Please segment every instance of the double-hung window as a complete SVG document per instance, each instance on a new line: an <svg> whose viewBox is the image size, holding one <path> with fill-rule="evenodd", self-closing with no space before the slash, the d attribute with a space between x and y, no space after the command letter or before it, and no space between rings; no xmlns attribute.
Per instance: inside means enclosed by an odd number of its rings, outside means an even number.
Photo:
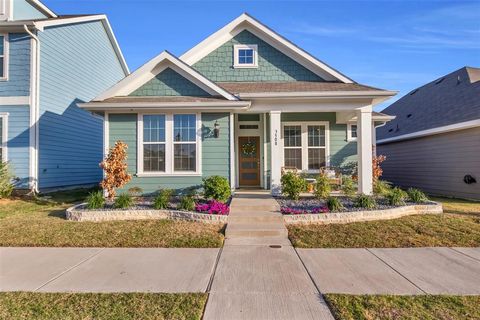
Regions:
<svg viewBox="0 0 480 320"><path fill-rule="evenodd" d="M196 172L196 156L197 158L196 149L196 138L197 134L196 125L196 114L177 114L173 116L174 128L173 142L174 146L174 171L189 171Z"/></svg>
<svg viewBox="0 0 480 320"><path fill-rule="evenodd" d="M166 120L165 115L143 115L143 168L144 172L166 172Z"/></svg>
<svg viewBox="0 0 480 320"><path fill-rule="evenodd" d="M145 114L139 116L139 137L141 145L138 151L138 175L151 175L200 174L199 170L200 162L198 158L200 141L198 114Z"/></svg>
<svg viewBox="0 0 480 320"><path fill-rule="evenodd" d="M0 34L0 80L4 80L7 79L8 71L8 43L7 34Z"/></svg>
<svg viewBox="0 0 480 320"><path fill-rule="evenodd" d="M316 172L321 168L327 166L328 162L328 123L318 122L309 122L307 123L287 123L283 124L283 145L284 149L283 158L283 164L285 168L295 168L302 171L309 171Z"/></svg>

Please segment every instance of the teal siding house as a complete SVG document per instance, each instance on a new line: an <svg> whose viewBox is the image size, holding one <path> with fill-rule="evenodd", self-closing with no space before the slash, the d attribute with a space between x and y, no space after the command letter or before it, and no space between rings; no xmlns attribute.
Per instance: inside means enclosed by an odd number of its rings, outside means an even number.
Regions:
<svg viewBox="0 0 480 320"><path fill-rule="evenodd" d="M98 183L103 174L98 166L103 154L103 118L77 107L77 103L89 101L128 75L129 71L108 21L105 15L78 15L58 16L38 0L0 0L0 102L1 160L10 162L15 178L15 184L18 189L42 190Z"/></svg>
<svg viewBox="0 0 480 320"><path fill-rule="evenodd" d="M358 164L359 191L367 194L372 192L372 157L375 127L391 120L390 116L373 112L373 107L396 93L359 84L306 52L247 14L243 14L179 57L165 51L122 80L87 103L79 103L79 107L104 116L104 154L119 140L128 144L128 166L133 178L125 188L140 187L148 194L162 188L172 188L180 191L200 185L203 177L219 174L229 179L232 189L247 187L269 189L274 194L280 192L282 171L293 169L307 173L317 173L324 167L344 168Z"/></svg>

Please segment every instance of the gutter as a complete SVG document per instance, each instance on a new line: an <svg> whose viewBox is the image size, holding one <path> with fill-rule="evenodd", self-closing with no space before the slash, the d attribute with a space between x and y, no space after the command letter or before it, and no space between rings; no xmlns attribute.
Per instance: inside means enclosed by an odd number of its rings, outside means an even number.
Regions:
<svg viewBox="0 0 480 320"><path fill-rule="evenodd" d="M39 114L40 96L39 92L40 84L40 42L38 36L31 32L26 23L23 26L25 32L31 36L35 45L35 52L33 52L33 47L31 54L31 69L30 86L31 90L30 97L30 148L29 171L30 181L29 181L31 193L34 194L38 193L38 184L39 144ZM34 29L37 30L36 26L33 25Z"/></svg>
<svg viewBox="0 0 480 320"><path fill-rule="evenodd" d="M80 108L91 111L102 111L108 109L124 110L153 109L171 109L175 108L192 109L200 109L211 108L224 110L233 110L237 109L244 110L248 110L251 105L251 101L224 101L220 102L143 102L145 103L137 102L110 102L112 103L104 102L97 102L79 103L77 104Z"/></svg>

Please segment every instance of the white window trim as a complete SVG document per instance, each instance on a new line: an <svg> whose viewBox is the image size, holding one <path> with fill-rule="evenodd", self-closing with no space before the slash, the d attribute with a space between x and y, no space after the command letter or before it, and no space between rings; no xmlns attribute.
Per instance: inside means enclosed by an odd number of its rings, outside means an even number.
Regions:
<svg viewBox="0 0 480 320"><path fill-rule="evenodd" d="M2 150L2 159L0 159L4 162L8 162L8 148L7 144L8 140L8 113L0 113L0 120L2 123L2 141L0 141L0 143Z"/></svg>
<svg viewBox="0 0 480 320"><path fill-rule="evenodd" d="M12 1L10 0L0 0L1 3L2 1L3 7L3 11L4 12L0 11L0 20L4 21L8 21L12 19Z"/></svg>
<svg viewBox="0 0 480 320"><path fill-rule="evenodd" d="M308 126L325 126L325 161L327 168L330 164L330 144L329 121L316 121L314 122L282 122L281 135L281 159L282 167L286 166L284 160L284 126L301 126L301 138L302 144L301 148L302 152L302 168L301 172L308 173L318 173L320 170L309 170L308 167ZM320 147L309 147L312 148L322 148ZM293 148L300 148L298 147L290 147Z"/></svg>
<svg viewBox="0 0 480 320"><path fill-rule="evenodd" d="M357 137L352 137L352 125L357 125L357 123L347 123L347 141L351 142L356 141L357 141L358 133L358 125L357 128Z"/></svg>
<svg viewBox="0 0 480 320"><path fill-rule="evenodd" d="M146 113L139 113L137 116L137 172L136 176L141 177L154 177L177 176L202 176L202 134L201 113L189 112L148 112ZM173 162L174 152L173 129L174 131L173 116L178 114L194 114L196 117L196 171L175 171ZM165 172L144 172L143 163L143 115L165 115Z"/></svg>
<svg viewBox="0 0 480 320"><path fill-rule="evenodd" d="M0 33L0 36L4 36L4 55L3 53L4 61L4 73L3 77L0 77L0 81L4 81L8 80L9 70L9 44L8 33Z"/></svg>
<svg viewBox="0 0 480 320"><path fill-rule="evenodd" d="M233 67L236 68L258 68L258 46L255 44L246 44L248 45L242 44L238 44L240 45L234 45L234 62ZM252 49L253 51L253 63L251 64L240 64L239 61L239 50L241 49Z"/></svg>

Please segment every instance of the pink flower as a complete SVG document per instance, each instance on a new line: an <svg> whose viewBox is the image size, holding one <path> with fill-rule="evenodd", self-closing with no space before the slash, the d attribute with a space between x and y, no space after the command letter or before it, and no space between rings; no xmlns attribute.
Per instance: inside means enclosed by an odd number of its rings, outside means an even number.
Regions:
<svg viewBox="0 0 480 320"><path fill-rule="evenodd" d="M198 203L195 207L195 211L204 213L222 215L228 215L229 213L229 206L223 203L216 200L212 200L206 203Z"/></svg>

